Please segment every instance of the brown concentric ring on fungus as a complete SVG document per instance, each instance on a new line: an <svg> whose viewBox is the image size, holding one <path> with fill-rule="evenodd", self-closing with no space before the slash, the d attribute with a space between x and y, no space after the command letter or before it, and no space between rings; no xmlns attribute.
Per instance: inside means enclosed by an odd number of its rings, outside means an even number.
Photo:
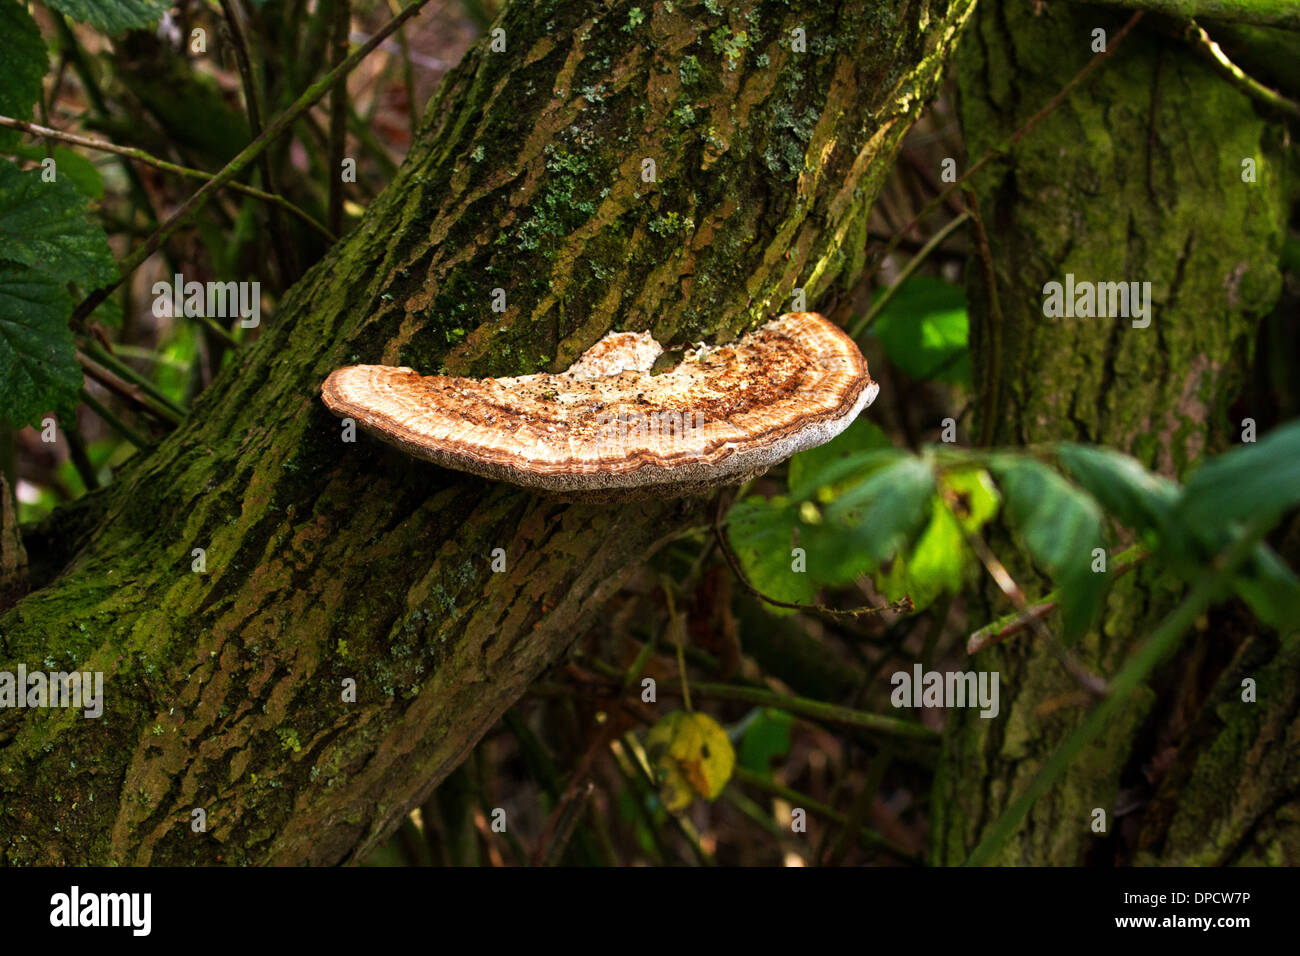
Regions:
<svg viewBox="0 0 1300 956"><path fill-rule="evenodd" d="M855 343L835 325L816 313L788 313L727 345L692 348L673 369L651 376L650 369L663 350L648 333L611 333L595 344L564 372L495 379L423 376L406 367L354 366L335 370L322 385L322 400L335 415L353 418L362 429L420 459L568 499L626 500L680 496L746 480L799 451L825 443L847 427L879 392Z"/></svg>

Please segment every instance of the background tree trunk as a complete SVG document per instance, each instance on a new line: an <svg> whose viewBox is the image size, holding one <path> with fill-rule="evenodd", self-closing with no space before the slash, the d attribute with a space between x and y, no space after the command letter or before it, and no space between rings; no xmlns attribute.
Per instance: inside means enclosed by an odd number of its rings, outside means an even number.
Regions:
<svg viewBox="0 0 1300 956"><path fill-rule="evenodd" d="M348 445L318 399L320 381L336 366L379 362L468 376L560 370L611 328L650 329L664 343L728 339L785 308L796 286L816 296L861 270L867 211L905 131L935 89L972 0L823 3L798 12L780 3L642 5L643 22L594 2L516 3L502 13L506 52L479 43L444 81L405 163L360 224L284 298L258 340L200 397L183 427L127 464L111 487L61 511L27 537L34 592L0 618L0 665L105 671L106 712L96 721L65 711L0 713L0 860L13 863L331 863L354 860L394 827L460 760L639 562L679 526L700 520L697 502L568 507L414 461L364 436ZM489 311L494 287L507 293L505 314ZM492 549L506 550L507 571L490 572ZM194 808L206 810L206 834L189 827ZM357 680L357 703L340 700L346 678ZM194 548L206 549L206 573L191 571ZM791 50L794 29L806 31L807 52ZM643 182L644 160L655 161L655 182Z"/></svg>
<svg viewBox="0 0 1300 956"><path fill-rule="evenodd" d="M990 239L1001 317L991 316L978 267L970 286L978 424L995 444L1022 445L1065 439L1116 446L1170 477L1182 477L1203 456L1238 442L1242 421L1228 410L1248 374L1258 321L1280 294L1279 259L1287 208L1279 128L1256 116L1252 104L1183 45L1139 27L1063 105L978 180L977 195ZM1016 864L1296 862L1300 857L1297 826L1297 640L1255 633L1253 619L1230 608L1214 614L1037 806L997 861ZM948 732L935 791L934 860L958 864L1084 714L1089 701L1042 643L1027 632L978 656L975 666L1002 673L1002 717L987 721L957 709ZM963 128L971 161L1018 129L1086 63L1095 27L1113 37L1126 15L1094 7L1055 3L1036 13L1030 0L984 0L974 18L957 59ZM1180 596L1179 584L1143 566L1113 586L1100 627L1073 650L1094 673L1111 674ZM1043 285L1068 273L1079 279L1151 281L1154 316L1150 327L1138 330L1126 319L1046 319L1043 314ZM1241 703L1242 676L1259 680L1259 704ZM1107 813L1106 835L1090 830L1094 807ZM1257 163L1257 183L1242 182L1243 159ZM1039 585L1029 567L1012 570L1030 589Z"/></svg>

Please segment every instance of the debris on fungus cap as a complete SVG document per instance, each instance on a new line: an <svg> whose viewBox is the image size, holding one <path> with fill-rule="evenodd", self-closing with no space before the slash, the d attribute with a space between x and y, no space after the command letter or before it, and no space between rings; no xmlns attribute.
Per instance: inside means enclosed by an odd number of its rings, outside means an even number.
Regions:
<svg viewBox="0 0 1300 956"><path fill-rule="evenodd" d="M648 333L610 333L590 348L567 371L493 379L423 376L408 367L350 366L331 373L322 386L323 402L338 416L352 418L364 430L418 458L568 500L625 500L678 497L749 479L800 451L825 443L845 429L879 392L855 343L835 325L816 313L787 313L730 344L691 348L676 366L657 375L650 372L663 349Z"/></svg>

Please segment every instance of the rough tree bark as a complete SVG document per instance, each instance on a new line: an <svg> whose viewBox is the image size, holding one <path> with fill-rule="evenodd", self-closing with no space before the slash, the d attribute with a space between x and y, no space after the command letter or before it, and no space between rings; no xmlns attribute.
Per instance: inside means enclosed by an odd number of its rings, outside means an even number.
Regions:
<svg viewBox="0 0 1300 956"><path fill-rule="evenodd" d="M935 88L972 0L893 0L889 2L642 4L643 20L598 2L517 2L502 13L506 52L479 43L444 82L404 165L358 226L288 294L259 340L203 394L183 427L124 466L115 483L28 534L34 592L0 618L0 665L105 671L107 710L95 721L65 711L0 713L0 859L13 863L331 863L358 859L442 779L618 586L621 573L687 521L699 521L696 503L566 507L410 460L364 437L348 445L318 399L319 382L339 365L374 361L473 376L560 369L611 328L650 329L664 343L727 339L781 310L796 286L815 296L860 270L867 211L902 135ZM490 573L492 549L506 549L507 571ZM192 549L206 549L206 573L191 572ZM191 831L193 808L207 811L207 833ZM344 679L357 680L357 703L339 699ZM506 313L489 311L496 287L507 291ZM795 28L806 31L806 53L792 49ZM655 182L643 181L644 160L655 161Z"/></svg>
<svg viewBox="0 0 1300 956"><path fill-rule="evenodd" d="M995 444L1022 445L1065 439L1117 446L1172 478L1185 475L1204 454L1223 451L1239 439L1241 423L1227 414L1249 368L1257 324L1280 293L1279 257L1288 205L1280 127L1257 115L1252 103L1179 42L1138 28L1092 78L978 183L977 194L990 239L1002 320L991 317L978 268L971 273L972 343L981 424L988 423ZM1038 804L998 861L1018 864L1295 862L1300 859L1300 829L1297 825L1300 635L1281 640L1230 609L1217 612ZM1002 673L1003 719L985 721L959 712L948 731L935 794L934 860L958 864L1084 714L1088 700L1042 644L1026 633L977 657L976 666ZM1125 15L1093 7L1054 3L1038 14L1031 0L989 0L980 4L957 57L963 127L972 160L1016 130L1088 60L1094 27L1114 35ZM1099 628L1073 650L1094 673L1110 674L1178 599L1179 584L1145 566L1114 585ZM1126 319L1044 319L1042 286L1071 272L1079 279L1151 281L1154 316L1149 328L1137 329ZM1258 679L1259 704L1241 702L1242 676ZM1090 830L1094 807L1108 813L1105 837ZM1257 163L1257 182L1243 183L1243 159ZM1021 566L1016 573L1034 587L1033 570Z"/></svg>

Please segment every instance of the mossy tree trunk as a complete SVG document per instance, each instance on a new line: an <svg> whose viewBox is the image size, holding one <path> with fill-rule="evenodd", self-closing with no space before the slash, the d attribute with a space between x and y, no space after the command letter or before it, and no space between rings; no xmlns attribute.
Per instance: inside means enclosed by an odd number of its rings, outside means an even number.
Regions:
<svg viewBox="0 0 1300 956"><path fill-rule="evenodd" d="M34 592L0 617L0 665L104 671L107 709L98 721L63 711L0 713L0 860L19 863L330 863L355 860L394 827L458 762L619 585L621 573L698 515L698 501L567 507L411 460L363 436L350 445L318 399L320 381L339 365L379 362L470 376L561 369L611 328L650 329L664 343L727 339L784 309L797 286L816 296L860 271L867 213L902 135L936 87L972 0L642 4L637 13L592 2L516 3L503 11L504 53L481 41L445 80L404 165L356 228L288 294L262 334L198 401L183 427L125 465L114 484L28 534ZM491 312L493 288L506 290L506 312ZM491 572L493 549L505 549L506 571ZM206 572L191 571L194 548L206 551ZM207 832L192 831L193 810L206 811ZM356 703L341 699L345 680L357 681Z"/></svg>
<svg viewBox="0 0 1300 956"><path fill-rule="evenodd" d="M978 268L972 270L973 344L980 421L996 444L1023 445L1059 440L1095 442L1123 449L1170 477L1182 477L1206 454L1223 451L1241 439L1240 413L1229 413L1249 368L1258 323L1280 293L1278 263L1287 209L1281 131L1183 44L1139 27L1059 109L978 180L977 195L991 243L1001 317L992 316ZM1300 639L1257 633L1249 616L1226 609L1213 615L1036 807L997 861L1016 864L1297 862L1300 858L1295 747ZM938 863L959 863L1084 714L1089 701L1043 643L1027 632L977 656L974 666L1002 673L1002 717L993 721L958 713L948 734L936 790L934 857ZM1086 63L1096 27L1113 37L1126 15L1096 7L1054 3L1037 13L1031 0L984 0L972 21L958 56L961 116L971 160L1018 129ZM1111 674L1181 596L1178 584L1145 566L1114 584L1099 628L1073 650L1095 673ZM1151 281L1154 314L1149 328L1135 328L1129 319L1045 319L1042 287L1069 274L1080 280ZM1240 684L1247 675L1259 681L1259 703L1243 703ZM1106 811L1105 834L1091 830L1096 808ZM1243 160L1254 161L1256 182L1243 182ZM1023 566L1017 570L1027 588L1043 585Z"/></svg>

